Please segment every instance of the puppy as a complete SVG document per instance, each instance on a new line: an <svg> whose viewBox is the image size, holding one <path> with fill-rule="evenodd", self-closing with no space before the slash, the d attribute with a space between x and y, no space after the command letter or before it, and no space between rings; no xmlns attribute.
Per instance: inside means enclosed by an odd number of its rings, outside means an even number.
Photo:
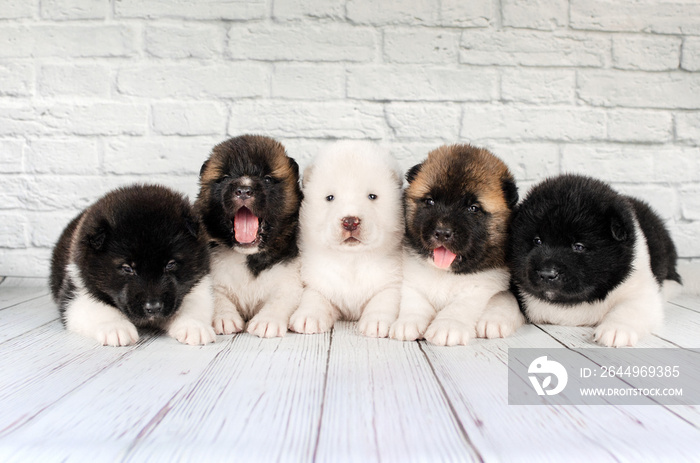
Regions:
<svg viewBox="0 0 700 463"><path fill-rule="evenodd" d="M298 304L302 289L299 271L297 238L299 209L302 196L299 184L299 172L297 163L287 155L285 149L279 142L265 136L243 135L228 140L214 147L210 156L204 163L200 172L200 190L194 206L201 217L212 242L212 274L215 303L214 329L219 335L240 332L245 326L244 320L248 320L247 331L259 337L277 337L286 334L289 317Z"/></svg>
<svg viewBox="0 0 700 463"><path fill-rule="evenodd" d="M137 327L153 327L162 329L182 343L203 344L214 342L215 335L211 325L213 313L213 302L209 276L209 255L206 238L188 200L183 196L162 186L145 185L121 188L107 194L76 217L63 232L53 251L50 281L52 295L59 307L62 320L67 329L95 339L103 345L124 346L135 343L139 338Z"/></svg>
<svg viewBox="0 0 700 463"><path fill-rule="evenodd" d="M316 333L328 331L337 319L359 320L358 329L365 336L386 337L391 323L398 313L401 279L401 237L403 225L401 207L401 181L396 162L386 151L368 142L338 142L320 153L304 173L304 199L301 209L301 271L305 288L299 307L290 320L291 329L300 333Z"/></svg>
<svg viewBox="0 0 700 463"><path fill-rule="evenodd" d="M399 318L391 327L390 337L400 340L415 340L422 337L436 345L466 344L472 337L505 337L525 322L514 297L509 291L509 274L505 263L507 230L512 210L519 198L513 177L504 163L488 151L468 145L441 146L429 154L426 160L410 169L407 174L408 186L404 194L405 216L404 277Z"/></svg>
<svg viewBox="0 0 700 463"><path fill-rule="evenodd" d="M604 346L634 346L640 338L659 326L663 317L663 299L661 288L665 281L681 282L676 267L677 254L673 243L660 218L642 201L619 194L606 184L591 178L575 175L564 175L546 180L533 188L516 212L512 224L511 256L512 276L527 317L534 323L546 323L581 326L596 326L593 339Z"/></svg>

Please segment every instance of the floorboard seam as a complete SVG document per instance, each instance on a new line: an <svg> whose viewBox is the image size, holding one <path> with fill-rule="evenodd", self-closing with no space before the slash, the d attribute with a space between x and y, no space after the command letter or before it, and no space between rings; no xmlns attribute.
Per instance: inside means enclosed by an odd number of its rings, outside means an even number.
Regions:
<svg viewBox="0 0 700 463"><path fill-rule="evenodd" d="M423 343L419 341L418 345L426 360L430 369L434 376L441 393L446 402L453 417L464 440L473 451L479 462L484 463L484 458L469 436L467 431L459 417L455 408L437 374L433 365L423 347Z"/></svg>
<svg viewBox="0 0 700 463"><path fill-rule="evenodd" d="M335 330L332 328L329 335L329 341L323 386L323 391L321 399L321 404L317 429L317 433L316 442L314 446L314 450L312 456L312 462L316 462L318 449L320 442L321 430L325 405L327 389L329 367L330 363L330 359L333 339L333 335Z"/></svg>

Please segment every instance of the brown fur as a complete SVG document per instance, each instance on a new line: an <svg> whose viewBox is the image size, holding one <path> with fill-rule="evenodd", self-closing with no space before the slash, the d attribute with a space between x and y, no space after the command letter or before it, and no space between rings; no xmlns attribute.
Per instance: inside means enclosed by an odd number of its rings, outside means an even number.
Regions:
<svg viewBox="0 0 700 463"><path fill-rule="evenodd" d="M486 222L486 246L480 262L471 262L468 267L484 269L504 266L508 225L512 209L517 201L517 192L514 179L507 167L502 161L487 150L464 144L442 146L430 152L426 160L408 173L409 184L405 193L406 217L407 234L415 238L420 236L422 223L416 220L416 215L424 205L426 198L431 197L454 206L463 201L479 205L484 212L483 218ZM420 240L413 239L414 247ZM456 248L453 252L460 254ZM465 203L464 208L470 205ZM507 189L506 184L511 184Z"/></svg>

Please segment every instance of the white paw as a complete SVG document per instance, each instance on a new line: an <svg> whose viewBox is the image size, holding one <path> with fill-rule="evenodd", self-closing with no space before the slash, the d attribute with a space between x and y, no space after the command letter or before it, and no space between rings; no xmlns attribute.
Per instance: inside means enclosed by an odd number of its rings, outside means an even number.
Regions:
<svg viewBox="0 0 700 463"><path fill-rule="evenodd" d="M639 336L637 332L632 328L625 325L608 323L604 323L596 328L594 332L594 340L601 345L609 347L632 347L637 343Z"/></svg>
<svg viewBox="0 0 700 463"><path fill-rule="evenodd" d="M131 322L124 320L119 321L105 322L98 325L95 330L94 335L95 339L103 345L116 346L127 346L136 343L139 338L138 332L136 328Z"/></svg>
<svg viewBox="0 0 700 463"><path fill-rule="evenodd" d="M360 333L368 337L385 338L388 336L391 322L384 319L373 317L361 317L358 323L357 327Z"/></svg>
<svg viewBox="0 0 700 463"><path fill-rule="evenodd" d="M249 321L246 331L251 334L263 338L279 337L284 336L287 331L287 321L284 319L266 317L258 315Z"/></svg>
<svg viewBox="0 0 700 463"><path fill-rule="evenodd" d="M424 337L427 341L433 344L443 346L466 345L474 334L474 326L468 326L467 324L454 320L434 320L426 330Z"/></svg>
<svg viewBox="0 0 700 463"><path fill-rule="evenodd" d="M392 324L389 331L389 336L393 339L404 341L414 341L422 337L424 332L427 328L428 322L423 322L412 320L399 319Z"/></svg>
<svg viewBox="0 0 700 463"><path fill-rule="evenodd" d="M289 323L289 328L297 333L308 334L322 333L330 330L333 325L334 320L331 316L323 314L296 311L292 316Z"/></svg>
<svg viewBox="0 0 700 463"><path fill-rule="evenodd" d="M181 343L191 345L202 345L214 342L216 336L213 328L197 320L179 320L170 327L168 331L169 335L177 340Z"/></svg>
<svg viewBox="0 0 700 463"><path fill-rule="evenodd" d="M486 314L477 322L476 329L476 336L480 338L505 338L513 333L524 324L525 320L523 315L518 312L517 317L515 313L511 316L505 316L501 314Z"/></svg>
<svg viewBox="0 0 700 463"><path fill-rule="evenodd" d="M228 312L226 313L216 313L213 320L212 326L216 334L225 335L241 332L245 328L245 323L240 315L236 312Z"/></svg>

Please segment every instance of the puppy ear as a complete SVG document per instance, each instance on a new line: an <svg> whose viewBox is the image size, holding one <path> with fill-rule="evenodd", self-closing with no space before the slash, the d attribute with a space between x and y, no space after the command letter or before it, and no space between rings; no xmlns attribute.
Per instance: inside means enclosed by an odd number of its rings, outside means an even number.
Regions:
<svg viewBox="0 0 700 463"><path fill-rule="evenodd" d="M634 224L630 212L622 205L615 205L610 208L606 214L609 222L612 236L616 241L626 241L634 232Z"/></svg>
<svg viewBox="0 0 700 463"><path fill-rule="evenodd" d="M87 232L86 237L87 242L92 249L96 251L101 251L104 247L110 235L111 229L106 219L102 219L90 230Z"/></svg>
<svg viewBox="0 0 700 463"><path fill-rule="evenodd" d="M313 164L309 164L305 169L303 173L302 182L302 188L306 187L308 182L310 179L312 175L314 168Z"/></svg>
<svg viewBox="0 0 700 463"><path fill-rule="evenodd" d="M200 222L195 218L191 216L186 216L184 220L185 222L185 226L187 230L193 237L197 238L199 234L200 228Z"/></svg>
<svg viewBox="0 0 700 463"><path fill-rule="evenodd" d="M408 172L406 174L406 180L410 183L414 180L416 176L421 169L422 167L422 163L420 163L410 168Z"/></svg>
<svg viewBox="0 0 700 463"><path fill-rule="evenodd" d="M209 159L207 159L202 165L200 169L199 176L201 178L208 165L209 161Z"/></svg>
<svg viewBox="0 0 700 463"><path fill-rule="evenodd" d="M289 157L288 157L291 166L297 179L299 178L299 168L298 164L293 158Z"/></svg>
<svg viewBox="0 0 700 463"><path fill-rule="evenodd" d="M517 204L519 199L518 189L514 180L509 178L507 178L502 181L502 190L504 194L508 208L512 210Z"/></svg>

